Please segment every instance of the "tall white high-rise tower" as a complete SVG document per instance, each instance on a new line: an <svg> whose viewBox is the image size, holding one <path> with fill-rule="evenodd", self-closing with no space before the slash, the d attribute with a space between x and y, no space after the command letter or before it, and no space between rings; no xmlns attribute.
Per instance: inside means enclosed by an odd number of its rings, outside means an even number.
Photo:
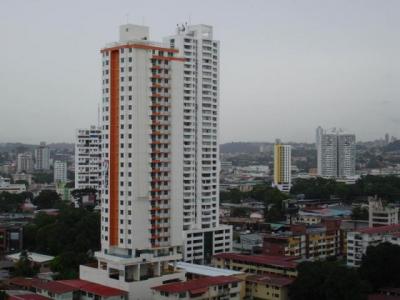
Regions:
<svg viewBox="0 0 400 300"><path fill-rule="evenodd" d="M213 254L231 251L232 247L232 227L219 224L219 75L220 55L219 42L213 38L213 30L211 26L203 25L183 25L178 27L175 35L167 37L163 40L172 48L176 48L185 59L183 66L183 198L184 260L200 263L208 262Z"/></svg>
<svg viewBox="0 0 400 300"><path fill-rule="evenodd" d="M150 287L162 284L166 281L181 279L183 275L174 271L174 267L169 264L182 259L183 195L183 83L182 79L184 58L180 57L179 51L162 44L149 41L149 27L128 24L120 27L120 39L102 49L102 147L101 206L101 251L95 254L98 261L98 270L81 266L80 278L129 291L130 299L149 299L151 295Z"/></svg>

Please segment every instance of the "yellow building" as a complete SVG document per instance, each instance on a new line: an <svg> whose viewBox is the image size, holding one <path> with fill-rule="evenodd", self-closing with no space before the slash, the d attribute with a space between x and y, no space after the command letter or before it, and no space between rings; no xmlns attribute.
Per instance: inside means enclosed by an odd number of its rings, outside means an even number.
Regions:
<svg viewBox="0 0 400 300"><path fill-rule="evenodd" d="M221 268L239 271L247 273L258 274L267 274L278 275L288 277L297 277L297 272L296 268L298 263L294 261L292 257L280 257L265 255L245 255L233 253L222 253L214 256L212 262L214 266Z"/></svg>
<svg viewBox="0 0 400 300"><path fill-rule="evenodd" d="M251 275L246 278L246 300L288 300L288 290L289 286L295 279L286 277L274 275Z"/></svg>
<svg viewBox="0 0 400 300"><path fill-rule="evenodd" d="M281 144L279 140L274 146L274 186L280 190L285 192L289 192L291 187L291 145L285 145Z"/></svg>

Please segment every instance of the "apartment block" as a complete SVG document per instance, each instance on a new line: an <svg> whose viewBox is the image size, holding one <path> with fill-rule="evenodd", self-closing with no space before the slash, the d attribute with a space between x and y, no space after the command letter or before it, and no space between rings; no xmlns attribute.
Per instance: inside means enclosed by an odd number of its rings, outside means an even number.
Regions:
<svg viewBox="0 0 400 300"><path fill-rule="evenodd" d="M50 169L50 150L48 146L47 146L45 142L41 142L38 148L36 148L34 152L35 162L35 169L37 170L46 171Z"/></svg>
<svg viewBox="0 0 400 300"><path fill-rule="evenodd" d="M399 207L391 205L384 205L381 200L376 198L369 198L368 206L369 218L369 227L386 226L388 225L399 224Z"/></svg>
<svg viewBox="0 0 400 300"><path fill-rule="evenodd" d="M317 158L318 172L319 176L330 178L346 178L355 176L356 145L356 139L354 134L347 134L335 128L328 131L324 130L320 127L318 127L316 137Z"/></svg>
<svg viewBox="0 0 400 300"><path fill-rule="evenodd" d="M32 173L33 169L33 158L31 153L19 153L17 157L17 173Z"/></svg>
<svg viewBox="0 0 400 300"><path fill-rule="evenodd" d="M92 125L90 128L84 129L79 129L76 131L75 146L75 189L81 189L92 188L98 190L100 189L101 177L101 128Z"/></svg>
<svg viewBox="0 0 400 300"><path fill-rule="evenodd" d="M232 250L232 227L219 224L219 175L220 171L219 156L219 92L220 44L213 36L213 27L206 25L183 25L178 27L175 35L164 38L164 42L172 48L177 48L184 59L183 70L183 196L184 261L202 263L211 261L211 255Z"/></svg>
<svg viewBox="0 0 400 300"><path fill-rule="evenodd" d="M283 192L290 192L291 184L291 146L282 144L278 139L274 146L274 180L273 185Z"/></svg>
<svg viewBox="0 0 400 300"><path fill-rule="evenodd" d="M207 300L220 299L241 300L242 299L240 292L244 283L242 280L232 276L218 276L214 277L205 277L183 282L172 283L152 288L153 292L153 300L172 299L190 299Z"/></svg>
<svg viewBox="0 0 400 300"><path fill-rule="evenodd" d="M398 239L400 231L400 224L394 224L396 225L391 225L375 227L365 228L347 233L347 265L351 267L358 267L361 265L362 257L366 252L367 248L370 246L376 246L384 242L393 242L394 244L398 244L400 239Z"/></svg>
<svg viewBox="0 0 400 300"><path fill-rule="evenodd" d="M67 182L67 162L65 161L57 161L59 160L55 161L53 166L54 170L54 182L57 183L63 183Z"/></svg>

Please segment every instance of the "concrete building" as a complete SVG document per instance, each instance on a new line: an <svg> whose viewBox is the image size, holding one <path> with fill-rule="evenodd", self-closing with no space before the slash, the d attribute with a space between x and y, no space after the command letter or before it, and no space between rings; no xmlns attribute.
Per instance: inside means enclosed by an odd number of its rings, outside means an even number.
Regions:
<svg viewBox="0 0 400 300"><path fill-rule="evenodd" d="M398 243L398 238L400 231L400 223L395 225L382 226L370 228L365 228L350 232L347 233L347 265L351 267L358 267L361 265L362 257L366 252L367 248L370 246L376 246L384 242L392 242L396 244Z"/></svg>
<svg viewBox="0 0 400 300"><path fill-rule="evenodd" d="M127 24L120 27L120 37L118 42L108 44L101 50L103 68L102 136L101 217L101 251L95 253L98 263L98 268L80 266L80 278L86 280L118 288L129 293L129 299L152 299L151 287L158 286L168 281L184 280L184 272L178 272L171 263L182 259L183 197L183 82L183 67L184 59L179 55L179 51L166 45L149 41L149 27Z"/></svg>
<svg viewBox="0 0 400 300"><path fill-rule="evenodd" d="M41 142L38 148L36 148L34 152L35 162L35 169L38 170L43 170L45 171L50 169L50 151L48 147L45 142Z"/></svg>
<svg viewBox="0 0 400 300"><path fill-rule="evenodd" d="M354 134L345 134L340 130L333 129L328 132L319 127L318 126L316 138L317 155L318 175L323 177L332 178L340 178L355 177L356 144L356 139Z"/></svg>
<svg viewBox="0 0 400 300"><path fill-rule="evenodd" d="M32 183L32 174L22 173L15 173L17 174L13 174L12 177L14 181L14 182L19 181L26 181L30 186Z"/></svg>
<svg viewBox="0 0 400 300"><path fill-rule="evenodd" d="M58 183L63 183L67 182L67 162L65 161L57 161L59 160L55 161L53 166L54 170L54 181L55 183L60 182Z"/></svg>
<svg viewBox="0 0 400 300"><path fill-rule="evenodd" d="M280 140L277 140L274 146L274 180L273 185L283 192L289 192L291 187L291 145L285 145L281 144Z"/></svg>
<svg viewBox="0 0 400 300"><path fill-rule="evenodd" d="M392 206L390 205L384 206L381 200L376 198L370 198L368 202L369 222L369 227L385 226L388 225L399 224L399 207Z"/></svg>
<svg viewBox="0 0 400 300"><path fill-rule="evenodd" d="M19 153L17 157L17 173L24 173L22 172L28 173L32 173L33 169L33 158L31 153Z"/></svg>
<svg viewBox="0 0 400 300"><path fill-rule="evenodd" d="M292 284L295 278L289 278L287 277L268 274L262 275L251 275L246 278L246 299L253 300L289 300L288 292L290 284Z"/></svg>
<svg viewBox="0 0 400 300"><path fill-rule="evenodd" d="M6 178L0 177L0 193L2 192L6 192L16 194L21 193L26 191L26 187L25 184L11 184L9 178Z"/></svg>
<svg viewBox="0 0 400 300"><path fill-rule="evenodd" d="M75 146L75 188L78 189L93 188L97 190L100 190L101 172L101 128L92 125L89 129L79 129L76 131Z"/></svg>
<svg viewBox="0 0 400 300"><path fill-rule="evenodd" d="M200 278L184 282L171 283L151 288L153 291L153 300L172 299L191 299L206 300L221 299L239 300L243 299L240 292L245 283L240 279L233 276L218 276L214 277L208 277Z"/></svg>
<svg viewBox="0 0 400 300"><path fill-rule="evenodd" d="M219 224L219 175L220 171L219 154L219 86L220 42L214 39L212 26L203 25L177 26L177 31L175 35L164 38L164 42L172 48L176 48L185 60L183 64L183 127L183 179L183 221L184 243L184 261L200 263L209 262L214 254L232 250L232 227Z"/></svg>
<svg viewBox="0 0 400 300"><path fill-rule="evenodd" d="M335 257L342 254L342 244L340 226L340 221L336 220L325 220L323 224L306 226L308 225L302 224L292 225L290 231L278 234L269 235L264 238L263 253L267 255L286 256L291 256L304 258L313 260L324 259L328 257Z"/></svg>

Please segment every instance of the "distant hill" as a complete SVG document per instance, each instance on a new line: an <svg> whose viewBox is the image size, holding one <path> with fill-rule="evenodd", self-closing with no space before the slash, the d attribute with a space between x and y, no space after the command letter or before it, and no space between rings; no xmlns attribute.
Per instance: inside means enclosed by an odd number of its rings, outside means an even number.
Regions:
<svg viewBox="0 0 400 300"><path fill-rule="evenodd" d="M38 144L34 144L14 143L0 143L0 153L11 152L21 153L24 152L31 152L40 145ZM51 150L64 151L74 151L74 144L72 143L52 143L48 145Z"/></svg>
<svg viewBox="0 0 400 300"><path fill-rule="evenodd" d="M220 147L220 151L223 153L256 153L260 152L260 148L261 146L265 146L266 148L271 147L272 147L272 143L251 142L232 142L230 143L221 144Z"/></svg>

